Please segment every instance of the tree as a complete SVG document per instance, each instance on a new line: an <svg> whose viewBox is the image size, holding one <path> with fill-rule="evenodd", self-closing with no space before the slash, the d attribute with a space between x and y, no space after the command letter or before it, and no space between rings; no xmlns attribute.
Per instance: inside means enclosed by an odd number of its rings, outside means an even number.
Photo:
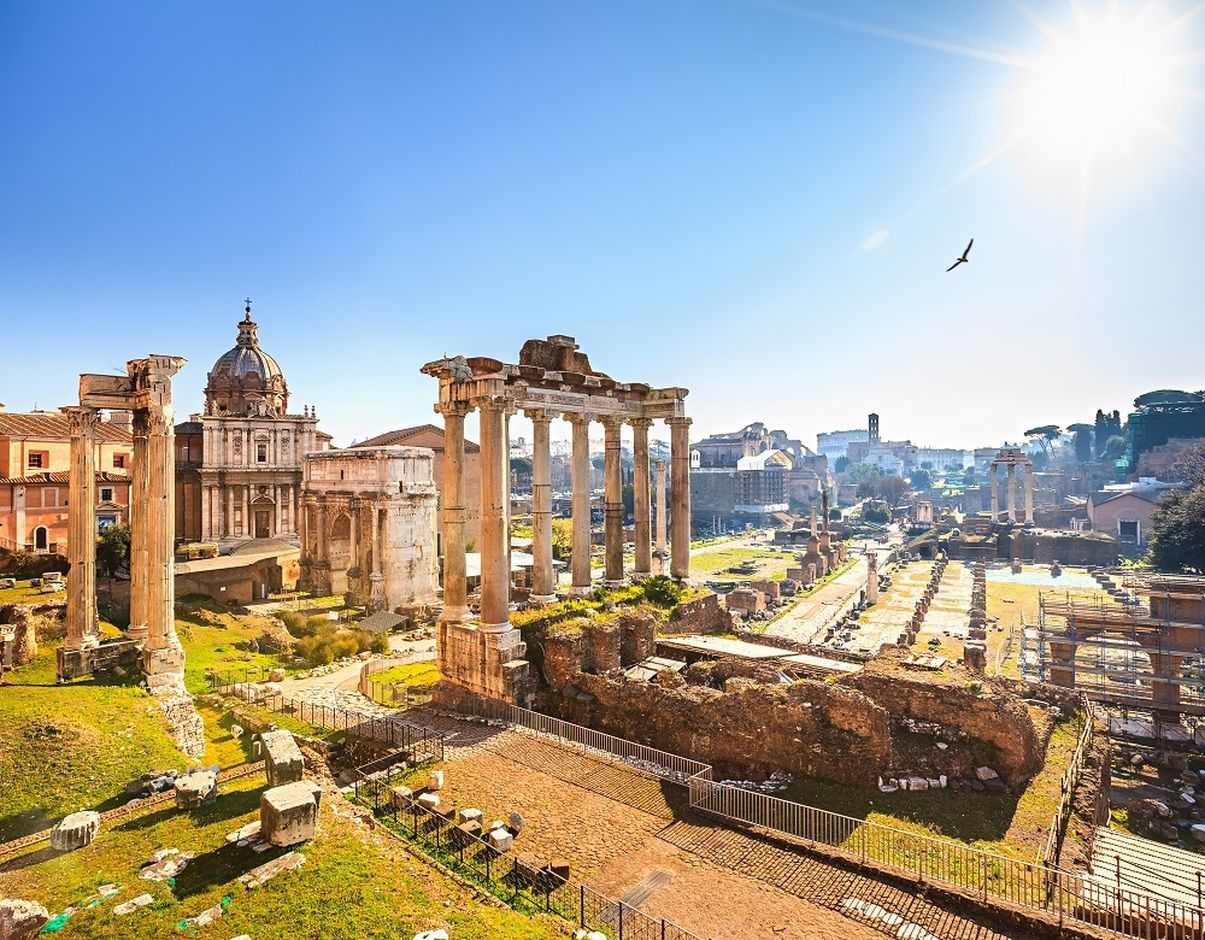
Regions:
<svg viewBox="0 0 1205 940"><path fill-rule="evenodd" d="M964 468L963 474L964 484L969 486L974 484L976 482L977 474L976 467L973 465Z"/></svg>
<svg viewBox="0 0 1205 940"><path fill-rule="evenodd" d="M524 456L510 457L510 469L512 474L518 476L530 476L532 472L532 458Z"/></svg>
<svg viewBox="0 0 1205 940"><path fill-rule="evenodd" d="M131 531L128 525L114 524L101 529L97 537L96 554L96 562L98 569L111 579L124 570L128 572L130 557Z"/></svg>
<svg viewBox="0 0 1205 940"><path fill-rule="evenodd" d="M835 473L843 473L850 467L850 461L847 455L841 455L835 460L833 469Z"/></svg>
<svg viewBox="0 0 1205 940"><path fill-rule="evenodd" d="M1187 484L1186 488L1169 491L1161 497L1152 515L1151 562L1162 570L1205 572L1205 442L1192 445L1183 452L1173 465L1172 472Z"/></svg>
<svg viewBox="0 0 1205 940"><path fill-rule="evenodd" d="M888 506L896 505L907 489L907 484L904 479L894 474L888 474L881 478L878 485L878 490L880 498L887 502Z"/></svg>
<svg viewBox="0 0 1205 940"><path fill-rule="evenodd" d="M552 522L552 546L554 558L564 561L569 560L572 553L572 519L554 518Z"/></svg>
<svg viewBox="0 0 1205 940"><path fill-rule="evenodd" d="M927 490L931 488L933 484L932 475L929 469L923 466L911 472L910 481L912 488L919 491Z"/></svg>
<svg viewBox="0 0 1205 940"><path fill-rule="evenodd" d="M1091 461L1093 456L1093 436L1095 432L1095 426L1083 423L1068 425L1067 430L1074 433L1074 445L1077 462L1086 463Z"/></svg>
<svg viewBox="0 0 1205 940"><path fill-rule="evenodd" d="M1024 431L1024 435L1030 438L1041 447L1043 453L1048 457L1050 452L1051 443L1059 438L1061 432L1059 425L1050 425L1038 426Z"/></svg>
<svg viewBox="0 0 1205 940"><path fill-rule="evenodd" d="M1102 456L1106 460L1118 460L1123 454L1126 447L1126 440L1124 436L1119 434L1114 434L1107 439Z"/></svg>

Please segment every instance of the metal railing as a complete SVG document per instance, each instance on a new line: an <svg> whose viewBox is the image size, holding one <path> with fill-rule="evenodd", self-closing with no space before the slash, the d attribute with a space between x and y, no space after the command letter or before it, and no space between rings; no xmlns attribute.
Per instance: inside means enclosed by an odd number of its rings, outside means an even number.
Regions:
<svg viewBox="0 0 1205 940"><path fill-rule="evenodd" d="M561 743L623 761L665 779L687 784L691 809L731 824L756 828L795 839L853 861L877 864L922 882L941 883L974 895L984 903L1005 902L1058 918L1059 923L1088 924L1128 936L1160 940L1164 938L1205 939L1205 909L1146 891L1128 890L1112 877L1065 871L1037 860L1028 861L978 849L960 842L911 832L868 820L851 817L714 780L710 765L629 741L516 706L490 700L480 701L470 714L554 739Z"/></svg>
<svg viewBox="0 0 1205 940"><path fill-rule="evenodd" d="M654 918L620 900L613 900L520 854L498 852L485 838L457 826L453 813L434 812L410 798L396 796L392 788L407 772L399 769L372 772L368 764L360 769L354 784L354 800L370 808L389 833L415 843L454 872L515 906L525 906L556 915L587 930L598 930L617 940L704 940L700 936L665 919Z"/></svg>
<svg viewBox="0 0 1205 940"><path fill-rule="evenodd" d="M406 750L412 762L443 759L445 733L392 716L380 716L350 708L327 705L269 691L246 678L248 671L243 671L244 679L239 681L236 673L211 671L209 677L211 688L220 694L231 695L279 714L297 719L316 728L342 732L350 736L382 743L395 750Z"/></svg>
<svg viewBox="0 0 1205 940"><path fill-rule="evenodd" d="M1082 704L1085 719L1069 766L1064 772L1060 781L1060 799L1053 814L1041 858L1045 864L1057 866L1066 830L1071 814L1075 787L1077 786L1093 731L1095 716L1094 704L1084 697Z"/></svg>

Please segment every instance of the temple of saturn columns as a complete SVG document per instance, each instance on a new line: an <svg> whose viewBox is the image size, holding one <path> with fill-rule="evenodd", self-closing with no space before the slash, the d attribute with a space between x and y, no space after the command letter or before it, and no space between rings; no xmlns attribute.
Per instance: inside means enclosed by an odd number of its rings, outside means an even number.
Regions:
<svg viewBox="0 0 1205 940"><path fill-rule="evenodd" d="M59 679L75 678L138 659L148 686L186 753L199 757L204 747L201 724L183 685L184 653L174 627L174 522L175 494L174 409L171 402L171 379L187 361L175 356L153 355L127 362L127 375L83 374L80 378L79 405L63 409L70 420L69 520L66 637L56 656ZM133 413L133 449L131 469L130 625L125 638L101 642L96 605L95 437L101 410L125 410Z"/></svg>
<svg viewBox="0 0 1205 940"><path fill-rule="evenodd" d="M1002 448L991 464L989 477L991 519L994 524L999 521L999 504L998 487L999 467L1006 467L1006 485L1005 489L1007 520L1011 525L1017 523L1016 488L1016 474L1018 466L1024 470L1024 525L1034 524L1033 497L1033 464L1019 448Z"/></svg>
<svg viewBox="0 0 1205 940"><path fill-rule="evenodd" d="M591 589L590 475L589 426L593 420L604 425L604 477L605 585L623 583L623 518L620 435L625 422L633 428L635 541L633 578L653 574L648 435L653 420L664 419L671 429L670 575L679 581L688 578L690 549L689 418L683 413L687 389L620 382L594 370L571 336L526 341L515 365L484 357L443 359L426 364L421 371L440 380L438 411L445 419L444 508L444 605L437 635L444 695L454 694L448 684L467 693L523 703L535 688L520 633L510 625L509 486L509 416L520 411L533 422L533 603L549 603L557 598L552 562L550 422L561 415L572 425L572 592L583 593ZM480 617L474 622L469 618L465 554L463 488L464 418L474 408L479 411L481 459Z"/></svg>

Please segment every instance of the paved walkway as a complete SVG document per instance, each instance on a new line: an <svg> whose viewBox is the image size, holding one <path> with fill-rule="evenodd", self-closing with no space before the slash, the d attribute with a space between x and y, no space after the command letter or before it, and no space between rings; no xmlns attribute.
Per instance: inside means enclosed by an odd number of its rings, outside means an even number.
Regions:
<svg viewBox="0 0 1205 940"><path fill-rule="evenodd" d="M865 557L858 557L853 566L830 582L797 602L783 615L769 624L766 631L767 635L780 637L796 642L821 644L824 640L824 635L828 626L836 622L845 611L856 602L860 591L865 587L868 568Z"/></svg>

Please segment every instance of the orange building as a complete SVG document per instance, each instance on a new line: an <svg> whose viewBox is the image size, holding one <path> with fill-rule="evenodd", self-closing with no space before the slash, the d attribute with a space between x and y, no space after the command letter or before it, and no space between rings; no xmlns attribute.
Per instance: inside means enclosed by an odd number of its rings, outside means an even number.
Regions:
<svg viewBox="0 0 1205 940"><path fill-rule="evenodd" d="M67 530L67 501L70 460L70 431L67 416L51 412L9 413L0 404L0 549L65 553ZM128 520L129 486L128 472L133 449L127 413L114 413L96 429L96 508L98 528Z"/></svg>

